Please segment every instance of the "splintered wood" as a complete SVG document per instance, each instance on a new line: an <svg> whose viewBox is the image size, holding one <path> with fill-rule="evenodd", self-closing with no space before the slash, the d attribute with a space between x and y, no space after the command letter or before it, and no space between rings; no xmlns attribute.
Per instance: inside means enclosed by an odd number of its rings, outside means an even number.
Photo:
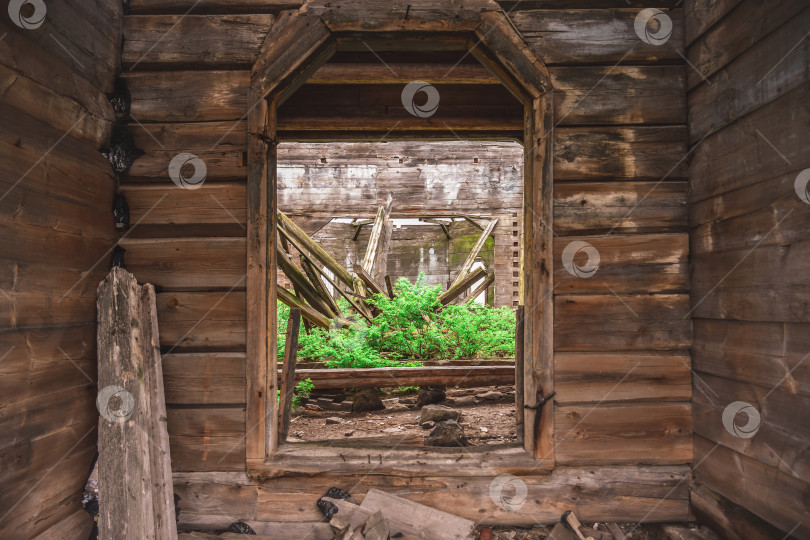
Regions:
<svg viewBox="0 0 810 540"><path fill-rule="evenodd" d="M99 534L101 538L140 539L172 539L177 537L166 409L164 395L154 288L149 284L139 287L133 275L120 268L114 268L98 289L98 393L97 404L100 414L98 440L99 460Z"/></svg>
<svg viewBox="0 0 810 540"><path fill-rule="evenodd" d="M330 524L340 531L335 538L342 540L383 540L390 537L405 540L427 539L440 540L465 540L474 538L475 522L375 489L370 489L359 506L344 500L324 498L336 506L337 512L331 518Z"/></svg>

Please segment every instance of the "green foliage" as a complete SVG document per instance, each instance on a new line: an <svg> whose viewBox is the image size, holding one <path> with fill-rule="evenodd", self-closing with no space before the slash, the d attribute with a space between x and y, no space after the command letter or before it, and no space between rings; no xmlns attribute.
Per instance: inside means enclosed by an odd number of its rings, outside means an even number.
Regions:
<svg viewBox="0 0 810 540"><path fill-rule="evenodd" d="M299 358L325 361L329 368L387 367L392 366L420 366L422 361L436 359L513 356L515 351L515 312L508 307L496 308L471 302L463 305L450 305L439 312L441 287L425 285L424 275L420 275L415 284L404 278L398 280L394 288L396 294L394 300L382 295L375 295L371 301L381 312L368 324L361 320L353 327L338 329L313 329L308 332L302 329L299 335ZM283 355L286 326L290 309L279 303L278 312L278 355ZM342 301L341 309L348 313L348 303Z"/></svg>
<svg viewBox="0 0 810 540"><path fill-rule="evenodd" d="M314 385L311 379L308 378L301 381L296 385L295 390L295 394L292 400L292 408L296 408L300 406L302 398L308 398L311 394L312 390L314 389Z"/></svg>

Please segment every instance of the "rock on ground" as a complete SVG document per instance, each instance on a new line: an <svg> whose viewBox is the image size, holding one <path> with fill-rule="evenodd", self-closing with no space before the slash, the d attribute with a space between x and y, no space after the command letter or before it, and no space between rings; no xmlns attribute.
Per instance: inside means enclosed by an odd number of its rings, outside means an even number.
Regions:
<svg viewBox="0 0 810 540"><path fill-rule="evenodd" d="M365 412L372 411L383 410L386 408L374 388L369 388L361 391L354 395L352 402L353 404L353 412Z"/></svg>
<svg viewBox="0 0 810 540"><path fill-rule="evenodd" d="M467 442L465 437L463 428L454 420L447 420L436 425L430 433L425 437L424 446L466 446Z"/></svg>
<svg viewBox="0 0 810 540"><path fill-rule="evenodd" d="M417 409L427 405L439 403L446 399L446 391L445 387L437 387L421 387L419 390L416 403Z"/></svg>
<svg viewBox="0 0 810 540"><path fill-rule="evenodd" d="M451 408L443 405L426 405L421 409L420 418L420 422L423 423L431 421L438 423L447 420L453 420L457 421L460 419L461 415L460 411Z"/></svg>

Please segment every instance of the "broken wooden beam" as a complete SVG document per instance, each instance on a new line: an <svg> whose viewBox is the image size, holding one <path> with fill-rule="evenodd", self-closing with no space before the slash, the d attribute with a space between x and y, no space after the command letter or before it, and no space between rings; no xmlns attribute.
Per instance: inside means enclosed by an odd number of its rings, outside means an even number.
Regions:
<svg viewBox="0 0 810 540"><path fill-rule="evenodd" d="M134 276L122 268L113 268L97 290L98 323L97 327L98 385L99 391L96 403L100 413L98 439L99 531L101 538L142 538L159 540L177 538L169 443L167 425L154 288L150 285L139 286Z"/></svg>
<svg viewBox="0 0 810 540"><path fill-rule="evenodd" d="M279 284L277 284L277 299L291 308L297 308L301 310L302 316L316 326L325 329L330 329L330 320L313 308L301 300L295 297L291 292L284 288Z"/></svg>
<svg viewBox="0 0 810 540"><path fill-rule="evenodd" d="M487 274L486 279L477 287L473 291L469 296L466 302L472 302L490 286L494 282L495 278L494 273L491 272Z"/></svg>
<svg viewBox="0 0 810 540"><path fill-rule="evenodd" d="M383 286L376 282L366 271L362 266L358 265L354 265L354 270L357 275L364 284L369 291L373 294L385 294Z"/></svg>
<svg viewBox="0 0 810 540"><path fill-rule="evenodd" d="M277 212L279 229L288 235L288 239L292 238L301 246L308 250L309 254L324 266L330 270L338 279L348 286L353 288L355 281L353 276L330 255L302 230L287 216L282 211Z"/></svg>
<svg viewBox="0 0 810 540"><path fill-rule="evenodd" d="M316 266L307 259L308 258L301 257L300 262L302 268L310 282L323 300L325 301L330 310L338 316L342 316L341 310L334 298L329 292L322 280L321 275Z"/></svg>
<svg viewBox="0 0 810 540"><path fill-rule="evenodd" d="M276 243L276 249L278 265L293 285L297 293L301 294L306 301L310 306L329 319L335 318L338 315L331 310L326 301L309 281L306 276L298 267L293 264L288 255L283 252L280 246Z"/></svg>
<svg viewBox="0 0 810 540"><path fill-rule="evenodd" d="M278 432L280 442L285 442L289 431L290 424L291 406L295 388L295 377L298 341L301 315L300 309L291 307L287 325L285 345L282 364L282 373L280 387L280 399Z"/></svg>
<svg viewBox="0 0 810 540"><path fill-rule="evenodd" d="M446 305L450 303L470 288L473 284L486 275L486 270L483 268L478 268L466 276L462 281L454 285L438 297L442 306Z"/></svg>
<svg viewBox="0 0 810 540"><path fill-rule="evenodd" d="M384 279L387 292L390 299L394 299L395 296L392 281L389 275L386 275Z"/></svg>
<svg viewBox="0 0 810 540"><path fill-rule="evenodd" d="M498 221L497 219L493 219L486 225L471 251L459 271L458 275L449 288L451 289L465 279L470 272L475 260L492 232Z"/></svg>

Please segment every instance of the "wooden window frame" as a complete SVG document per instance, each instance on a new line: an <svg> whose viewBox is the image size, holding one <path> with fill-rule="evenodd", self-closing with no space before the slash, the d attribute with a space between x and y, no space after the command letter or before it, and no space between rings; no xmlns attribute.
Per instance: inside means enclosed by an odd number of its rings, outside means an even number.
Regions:
<svg viewBox="0 0 810 540"><path fill-rule="evenodd" d="M449 5L409 15L364 13L360 2L334 7L307 3L302 9L282 12L270 30L254 66L248 96L247 266L246 461L248 474L261 479L291 474L358 473L421 475L481 475L504 469L516 474L554 468L553 425L553 401L534 409L540 399L553 391L552 159L551 84L546 68L531 51L499 6L493 0L477 0L475 6L458 8ZM371 460L370 449L323 445L295 445L294 451L279 446L278 433L276 330L276 264L277 108L347 41L391 39L392 34L403 43L425 43L456 40L496 76L524 106L524 222L521 302L525 307L524 341L521 390L527 406L521 427L524 447L491 451L475 448L458 449L388 448L378 462Z"/></svg>

